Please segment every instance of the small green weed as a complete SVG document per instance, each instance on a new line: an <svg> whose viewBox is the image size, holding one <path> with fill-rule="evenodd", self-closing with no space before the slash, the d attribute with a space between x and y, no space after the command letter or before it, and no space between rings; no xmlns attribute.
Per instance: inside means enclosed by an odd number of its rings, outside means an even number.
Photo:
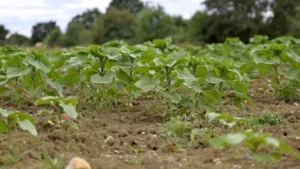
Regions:
<svg viewBox="0 0 300 169"><path fill-rule="evenodd" d="M267 124L272 125L276 125L280 123L281 123L280 116L279 118L278 114L272 114L274 113L267 111L263 111L265 112L262 112L260 116L254 116L250 119L248 125L249 123L249 127L253 127L254 126Z"/></svg>
<svg viewBox="0 0 300 169"><path fill-rule="evenodd" d="M173 118L172 119L164 124L164 126L161 131L161 135L171 137L182 137L184 133L189 133L191 130L191 124L190 122L186 122L182 121L178 118L177 119Z"/></svg>

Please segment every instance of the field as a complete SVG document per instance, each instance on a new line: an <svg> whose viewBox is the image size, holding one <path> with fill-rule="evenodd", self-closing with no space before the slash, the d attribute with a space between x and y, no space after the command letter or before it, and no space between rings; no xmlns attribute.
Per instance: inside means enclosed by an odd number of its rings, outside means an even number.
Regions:
<svg viewBox="0 0 300 169"><path fill-rule="evenodd" d="M205 47L190 46L183 48L173 45L170 38L156 40L139 45L131 46L121 41L113 41L101 46L95 45L65 49L50 54L41 49L26 50L18 47L5 46L0 49L0 168L9 169L27 168L36 169L45 168L54 169L63 168L72 157L77 156L83 157L95 168L111 169L116 168L132 169L137 168L153 169L162 168L218 168L222 169L259 168L284 168L295 169L300 167L300 102L300 53L299 49L300 40L290 37L282 37L272 40L262 36L256 36L251 39L249 44L245 44L237 39L227 39L223 44L212 44Z"/></svg>

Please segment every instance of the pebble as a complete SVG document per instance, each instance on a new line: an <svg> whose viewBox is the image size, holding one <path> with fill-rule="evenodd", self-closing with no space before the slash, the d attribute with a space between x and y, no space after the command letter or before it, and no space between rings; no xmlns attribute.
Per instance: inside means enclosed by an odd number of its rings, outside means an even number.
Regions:
<svg viewBox="0 0 300 169"><path fill-rule="evenodd" d="M237 164L233 165L233 168L235 169L239 169L243 168L239 165L235 165Z"/></svg>
<svg viewBox="0 0 300 169"><path fill-rule="evenodd" d="M112 146L114 143L114 138L112 136L108 136L105 140L104 142L106 142L104 143L110 146Z"/></svg>

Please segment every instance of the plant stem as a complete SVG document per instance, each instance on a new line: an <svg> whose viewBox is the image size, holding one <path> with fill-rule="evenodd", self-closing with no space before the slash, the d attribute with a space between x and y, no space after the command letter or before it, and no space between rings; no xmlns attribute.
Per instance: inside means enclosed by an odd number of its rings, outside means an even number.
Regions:
<svg viewBox="0 0 300 169"><path fill-rule="evenodd" d="M279 79L278 76L279 78L278 68L280 64L281 63L277 64L276 64L274 68L275 72L275 75L276 85L279 85L280 83Z"/></svg>
<svg viewBox="0 0 300 169"><path fill-rule="evenodd" d="M219 83L219 90L221 97L219 103L219 112L222 113L222 105L223 99L222 101L223 93L223 82Z"/></svg>
<svg viewBox="0 0 300 169"><path fill-rule="evenodd" d="M8 147L11 152L12 149L12 136L11 131L9 128L7 132L8 140Z"/></svg>

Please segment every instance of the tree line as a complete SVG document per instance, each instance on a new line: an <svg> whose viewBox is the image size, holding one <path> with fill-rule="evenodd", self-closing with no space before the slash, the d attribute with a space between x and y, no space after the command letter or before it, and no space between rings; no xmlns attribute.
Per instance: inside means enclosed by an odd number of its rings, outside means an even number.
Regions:
<svg viewBox="0 0 300 169"><path fill-rule="evenodd" d="M64 32L58 26L55 21L43 22L35 24L32 28L32 34L30 38L20 34L14 33L7 37L9 32L4 25L0 25L0 44L21 45L32 45L38 42L43 42L50 46L65 46L84 45L92 43L100 44L115 39L124 40L130 43L138 43L158 38L163 38L170 36L178 43L192 42L195 43L211 43L224 41L226 37L239 37L242 41L247 42L252 35L261 34L266 35L272 38L285 35L290 35L296 37L300 37L300 0L206 0L202 3L205 5L205 10L196 12L190 19L184 19L180 16L169 16L161 6L154 7L149 6L138 0L112 0L105 13L100 12L97 8L88 10L73 17Z"/></svg>

